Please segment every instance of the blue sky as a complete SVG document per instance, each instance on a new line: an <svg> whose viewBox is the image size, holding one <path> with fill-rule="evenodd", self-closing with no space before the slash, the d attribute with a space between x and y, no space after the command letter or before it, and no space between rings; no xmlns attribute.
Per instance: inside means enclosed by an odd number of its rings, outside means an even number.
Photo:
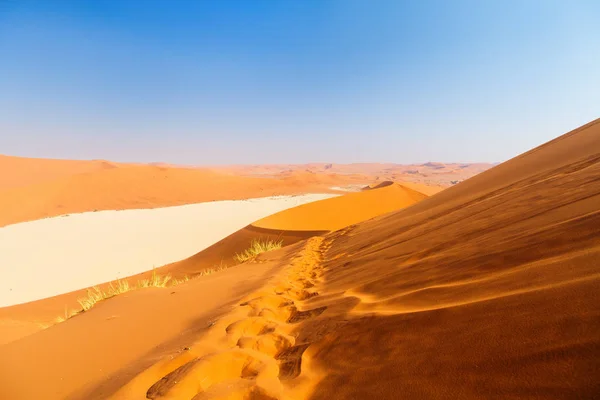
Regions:
<svg viewBox="0 0 600 400"><path fill-rule="evenodd" d="M201 164L337 162L468 162L505 160L600 116L600 1L496 1L306 0L120 1L0 0L0 154L42 157Z"/></svg>

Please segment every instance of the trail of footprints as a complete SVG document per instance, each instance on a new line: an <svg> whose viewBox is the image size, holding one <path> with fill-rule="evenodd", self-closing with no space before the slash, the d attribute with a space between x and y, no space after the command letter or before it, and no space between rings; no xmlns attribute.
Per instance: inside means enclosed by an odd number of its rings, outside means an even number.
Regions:
<svg viewBox="0 0 600 400"><path fill-rule="evenodd" d="M321 256L329 246L321 237L315 237L308 240L303 250L291 263L284 280L259 296L239 305L248 309L247 317L230 324L225 330L231 349L195 358L170 373L154 384L146 393L147 399L284 399L282 382L297 377L301 371L302 355L311 343L296 343L295 337L289 334L294 328L294 324L319 315L325 311L326 307L322 307L303 311L299 310L297 304L318 294L313 288L322 273Z"/></svg>

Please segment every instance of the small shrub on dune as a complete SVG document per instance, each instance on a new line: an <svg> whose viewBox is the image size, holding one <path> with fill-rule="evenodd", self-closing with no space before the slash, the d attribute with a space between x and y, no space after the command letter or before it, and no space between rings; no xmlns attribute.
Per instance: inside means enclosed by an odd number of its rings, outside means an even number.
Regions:
<svg viewBox="0 0 600 400"><path fill-rule="evenodd" d="M244 251L245 252L235 254L234 258L237 262L242 263L254 258L259 254L269 251L274 250L281 248L283 244L283 240L276 241L274 240L262 240L254 239L251 243L249 248Z"/></svg>

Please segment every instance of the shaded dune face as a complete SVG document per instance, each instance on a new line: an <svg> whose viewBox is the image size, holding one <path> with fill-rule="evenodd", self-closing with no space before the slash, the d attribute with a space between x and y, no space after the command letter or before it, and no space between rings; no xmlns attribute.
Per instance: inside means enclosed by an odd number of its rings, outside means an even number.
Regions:
<svg viewBox="0 0 600 400"><path fill-rule="evenodd" d="M405 210L358 226L349 231L330 235L331 247L324 256L324 283L319 293L331 296L323 304L331 309L348 303L338 312L324 313L320 321L300 327L299 336L312 344L310 351L311 366L324 371L310 397L314 399L405 398L592 398L600 392L597 378L600 374L600 221L600 121L596 121Z"/></svg>
<svg viewBox="0 0 600 400"><path fill-rule="evenodd" d="M187 398L344 399L453 398L470 399L493 398L595 398L600 392L600 307L600 119L409 208L299 243L283 262L288 265L259 290L245 297L221 324L215 325L210 334L222 344L209 349L202 337L188 356L171 362L169 369L153 370L139 376L114 398L120 399L132 391L151 399Z"/></svg>

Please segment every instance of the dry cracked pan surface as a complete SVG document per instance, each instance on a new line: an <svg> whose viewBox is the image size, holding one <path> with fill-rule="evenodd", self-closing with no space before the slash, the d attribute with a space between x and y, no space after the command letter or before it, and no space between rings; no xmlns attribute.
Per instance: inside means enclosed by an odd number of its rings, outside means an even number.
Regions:
<svg viewBox="0 0 600 400"><path fill-rule="evenodd" d="M182 332L187 350L165 353L119 386L92 386L67 398L162 399L375 399L421 398L438 399L458 398L563 399L596 398L600 392L600 245L600 120L597 120L475 177L402 210L309 239L268 255L268 261L246 266L246 272L272 264L263 281L230 297L233 301L207 330ZM11 380L3 379L0 390L22 393L29 389L25 381L33 376L43 382L43 371L30 364L28 374L11 368ZM45 398L55 398L47 390Z"/></svg>

